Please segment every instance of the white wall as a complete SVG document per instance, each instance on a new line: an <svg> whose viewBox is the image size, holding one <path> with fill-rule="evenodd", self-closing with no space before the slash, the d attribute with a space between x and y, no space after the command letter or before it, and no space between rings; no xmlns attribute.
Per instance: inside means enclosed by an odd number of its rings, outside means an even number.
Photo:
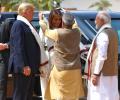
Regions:
<svg viewBox="0 0 120 100"><path fill-rule="evenodd" d="M97 1L100 1L98 0L63 0L61 4L61 7L66 8L77 8L79 10L89 10L87 9L92 10L96 10L96 8L88 8L91 4ZM112 3L112 7L110 7L111 10L116 11L120 11L120 0L108 0Z"/></svg>

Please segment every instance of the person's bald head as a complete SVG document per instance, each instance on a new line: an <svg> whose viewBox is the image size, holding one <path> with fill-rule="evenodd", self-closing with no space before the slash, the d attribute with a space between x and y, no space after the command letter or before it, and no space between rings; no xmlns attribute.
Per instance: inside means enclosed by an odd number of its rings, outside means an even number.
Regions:
<svg viewBox="0 0 120 100"><path fill-rule="evenodd" d="M101 27L105 24L110 24L111 22L111 17L107 11L99 11L97 15L96 16L95 22L96 26L96 28L100 28Z"/></svg>
<svg viewBox="0 0 120 100"><path fill-rule="evenodd" d="M70 27L74 24L75 20L74 22L74 16L69 12L65 12L67 13L64 13L62 17L62 21L64 25L69 27L70 25Z"/></svg>
<svg viewBox="0 0 120 100"><path fill-rule="evenodd" d="M99 18L104 20L105 23L111 23L111 17L107 11L99 11L97 15L98 18L99 16Z"/></svg>

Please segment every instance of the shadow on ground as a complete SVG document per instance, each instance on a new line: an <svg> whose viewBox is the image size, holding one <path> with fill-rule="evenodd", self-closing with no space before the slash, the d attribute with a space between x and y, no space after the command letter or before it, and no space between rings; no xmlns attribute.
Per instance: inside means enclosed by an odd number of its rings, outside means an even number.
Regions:
<svg viewBox="0 0 120 100"><path fill-rule="evenodd" d="M33 99L31 100L42 100L42 99L37 97L33 97ZM12 100L12 97L8 97L7 100Z"/></svg>
<svg viewBox="0 0 120 100"><path fill-rule="evenodd" d="M42 99L37 97L33 97L33 100L42 100ZM85 97L83 98L78 99L80 100L87 100ZM12 98L10 97L8 98L6 99L8 100L12 100Z"/></svg>

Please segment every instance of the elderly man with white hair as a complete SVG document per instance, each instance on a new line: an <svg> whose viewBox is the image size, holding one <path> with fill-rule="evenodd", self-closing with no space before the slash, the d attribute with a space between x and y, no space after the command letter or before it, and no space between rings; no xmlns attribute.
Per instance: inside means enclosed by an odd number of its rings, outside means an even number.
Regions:
<svg viewBox="0 0 120 100"><path fill-rule="evenodd" d="M109 14L105 11L99 11L97 15L95 20L96 28L99 30L97 34L93 40L91 47L88 54L86 65L85 72L88 76L88 95L87 100L119 100L118 87L118 51L118 40L117 33L112 29L111 24L111 18Z"/></svg>

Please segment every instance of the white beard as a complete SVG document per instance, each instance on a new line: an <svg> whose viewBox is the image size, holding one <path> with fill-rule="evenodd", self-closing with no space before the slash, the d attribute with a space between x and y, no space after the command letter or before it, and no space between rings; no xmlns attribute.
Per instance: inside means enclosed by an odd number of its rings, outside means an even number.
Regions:
<svg viewBox="0 0 120 100"><path fill-rule="evenodd" d="M96 25L96 28L97 30L100 29L100 26Z"/></svg>

